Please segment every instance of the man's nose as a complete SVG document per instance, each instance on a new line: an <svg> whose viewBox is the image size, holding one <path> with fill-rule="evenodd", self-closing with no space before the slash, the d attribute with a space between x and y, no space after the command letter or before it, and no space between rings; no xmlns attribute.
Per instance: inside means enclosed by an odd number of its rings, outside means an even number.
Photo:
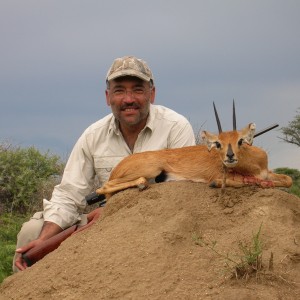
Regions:
<svg viewBox="0 0 300 300"><path fill-rule="evenodd" d="M125 97L124 97L123 101L127 103L130 103L134 101L133 93L130 91L126 91Z"/></svg>

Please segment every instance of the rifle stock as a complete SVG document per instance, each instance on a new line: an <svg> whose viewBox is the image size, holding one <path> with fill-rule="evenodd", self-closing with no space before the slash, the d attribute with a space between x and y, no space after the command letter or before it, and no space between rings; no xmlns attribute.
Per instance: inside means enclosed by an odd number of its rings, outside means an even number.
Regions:
<svg viewBox="0 0 300 300"><path fill-rule="evenodd" d="M50 238L46 240L42 243L22 254L22 258L26 263L28 267L30 267L49 253L53 251L59 247L61 243L75 232L80 227L82 231L89 227L90 222L86 225L82 226L74 225L66 229ZM86 197L87 204L90 205L100 201L99 207L105 206L106 201L104 195L99 195L94 192ZM94 218L97 217L97 214L92 217Z"/></svg>
<svg viewBox="0 0 300 300"><path fill-rule="evenodd" d="M26 263L28 267L31 266L49 253L53 251L59 247L61 243L76 231L78 227L78 225L74 225L70 227L50 238L44 241L44 242L22 254L22 257Z"/></svg>

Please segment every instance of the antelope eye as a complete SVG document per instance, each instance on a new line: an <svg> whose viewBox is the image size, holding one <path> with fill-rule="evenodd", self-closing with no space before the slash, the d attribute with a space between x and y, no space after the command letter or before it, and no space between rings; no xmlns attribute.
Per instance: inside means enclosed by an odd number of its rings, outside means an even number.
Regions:
<svg viewBox="0 0 300 300"><path fill-rule="evenodd" d="M220 143L216 141L215 144L216 148L220 149L221 148L221 144Z"/></svg>
<svg viewBox="0 0 300 300"><path fill-rule="evenodd" d="M241 138L238 142L238 145L241 146L242 145L244 140L242 139Z"/></svg>

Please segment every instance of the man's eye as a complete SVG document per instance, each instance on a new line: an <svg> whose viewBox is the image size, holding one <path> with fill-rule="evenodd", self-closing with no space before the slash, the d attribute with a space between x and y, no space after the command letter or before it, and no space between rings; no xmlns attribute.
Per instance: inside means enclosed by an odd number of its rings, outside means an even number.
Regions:
<svg viewBox="0 0 300 300"><path fill-rule="evenodd" d="M140 95L144 93L144 89L142 88L135 88L133 91L133 93Z"/></svg>
<svg viewBox="0 0 300 300"><path fill-rule="evenodd" d="M117 89L113 91L113 94L117 95L124 94L124 90L121 89Z"/></svg>

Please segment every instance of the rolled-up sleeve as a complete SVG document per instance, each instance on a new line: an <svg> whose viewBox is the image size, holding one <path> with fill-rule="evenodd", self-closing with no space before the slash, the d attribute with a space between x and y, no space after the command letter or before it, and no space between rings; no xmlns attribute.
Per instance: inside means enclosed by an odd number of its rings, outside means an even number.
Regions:
<svg viewBox="0 0 300 300"><path fill-rule="evenodd" d="M85 196L91 192L93 186L95 174L93 158L90 152L85 133L78 140L71 153L64 171L61 183L55 187L50 201L43 199L44 211L44 220L55 223L64 229L72 225L78 221L80 221L80 216L86 205Z"/></svg>

